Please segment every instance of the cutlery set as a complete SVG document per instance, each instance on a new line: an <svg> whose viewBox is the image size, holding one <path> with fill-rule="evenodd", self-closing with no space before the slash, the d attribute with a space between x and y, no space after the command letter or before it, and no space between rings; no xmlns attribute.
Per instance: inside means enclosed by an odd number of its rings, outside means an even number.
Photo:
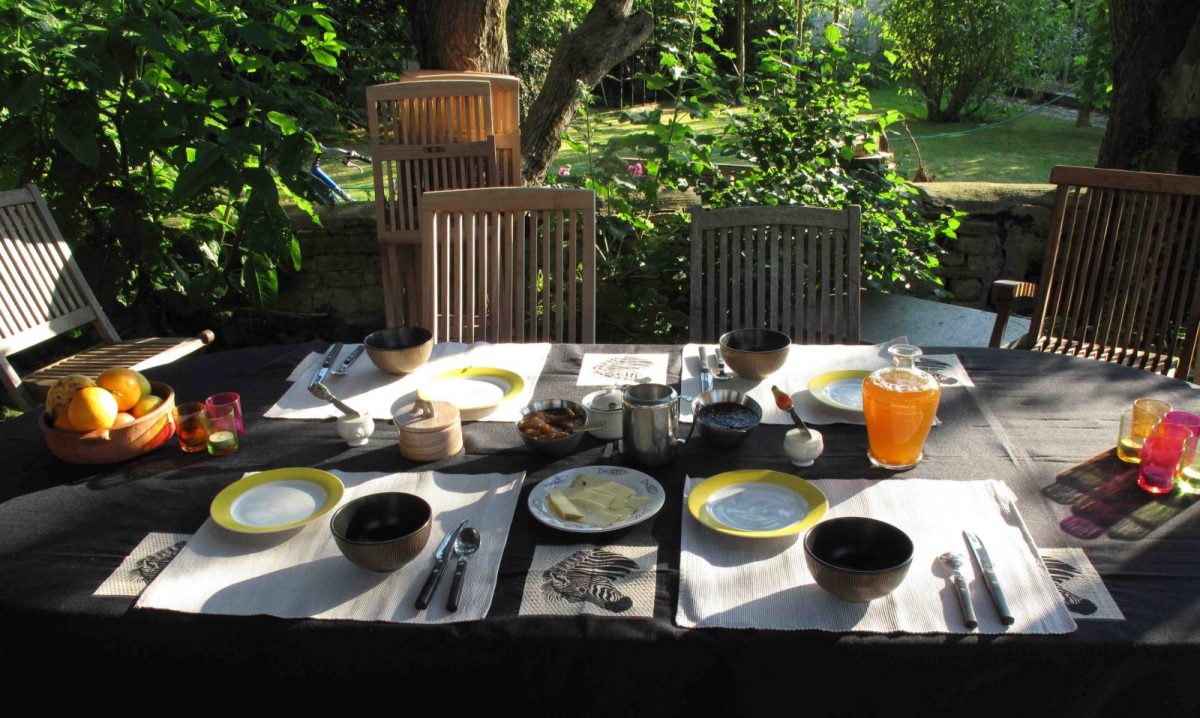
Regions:
<svg viewBox="0 0 1200 718"><path fill-rule="evenodd" d="M446 535L436 549L434 556L435 561L434 566L421 591L415 605L419 611L427 608L440 582L445 569L452 555L457 558L457 562L447 604L447 610L451 612L457 611L461 597L463 581L469 557L477 551L481 542L481 537L477 529L467 526L467 520L463 520L457 527Z"/></svg>
<svg viewBox="0 0 1200 718"><path fill-rule="evenodd" d="M336 377L345 376L349 368L365 350L365 344L360 344L347 356L337 368L332 368L343 347L343 343L334 343L325 354L321 365L314 374L308 385L309 392L318 398L333 404L348 417L357 417L359 413L337 398L323 382L328 375Z"/></svg>
<svg viewBox="0 0 1200 718"><path fill-rule="evenodd" d="M1015 621L995 572L994 566L986 549L980 539L973 532L963 531L963 536L971 553L984 576L985 583L1000 620L1003 625L1012 625ZM972 605L969 586L961 570L967 564L967 560L959 553L951 551L942 554L938 559L953 572L951 577L956 590L965 625L969 630L978 627L978 621Z"/></svg>

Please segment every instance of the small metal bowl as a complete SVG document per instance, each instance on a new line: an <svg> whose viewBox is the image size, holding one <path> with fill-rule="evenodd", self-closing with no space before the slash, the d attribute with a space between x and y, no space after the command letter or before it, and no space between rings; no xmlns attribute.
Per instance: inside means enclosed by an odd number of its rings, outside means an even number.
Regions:
<svg viewBox="0 0 1200 718"><path fill-rule="evenodd" d="M525 444L535 450L557 458L566 456L575 450L587 432L577 431L559 439L532 439L520 431L520 419L514 425ZM568 408L574 411L577 418L574 426L582 426L586 424L588 419L588 414L585 408L579 403L568 400L555 399L545 401L533 402L522 409L522 419L533 412L559 408Z"/></svg>
<svg viewBox="0 0 1200 718"><path fill-rule="evenodd" d="M720 448L732 448L739 445L760 425L762 417L762 409L756 400L735 390L715 389L703 393L692 402L692 414L694 425L698 425L700 434L708 443ZM739 404L751 410L756 416L754 424L746 429L731 429L719 427L700 420L700 412L703 407L714 404L727 402Z"/></svg>

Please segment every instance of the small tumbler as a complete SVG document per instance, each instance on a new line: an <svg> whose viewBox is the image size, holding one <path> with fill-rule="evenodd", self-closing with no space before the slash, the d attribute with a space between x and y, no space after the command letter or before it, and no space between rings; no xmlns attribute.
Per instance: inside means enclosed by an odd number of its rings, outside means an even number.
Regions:
<svg viewBox="0 0 1200 718"><path fill-rule="evenodd" d="M211 426L204 403L192 402L176 406L173 412L180 448L185 452L191 453L205 451Z"/></svg>
<svg viewBox="0 0 1200 718"><path fill-rule="evenodd" d="M1153 494L1162 494L1171 491L1174 487L1175 477L1183 460L1187 444L1194 436L1191 430L1181 425L1161 423L1154 427L1144 441L1141 451L1141 463L1138 480L1138 486Z"/></svg>
<svg viewBox="0 0 1200 718"><path fill-rule="evenodd" d="M244 436L244 426L242 410L240 402L240 394L233 392L222 392L209 397L204 401L210 416L216 416L214 410L219 407L228 405L233 407L236 421L236 432L239 437Z"/></svg>
<svg viewBox="0 0 1200 718"><path fill-rule="evenodd" d="M1189 412L1179 411L1170 411L1163 418L1164 423L1177 424L1185 426L1191 430L1193 434L1191 438L1185 441L1184 454L1180 470L1176 477L1179 492L1185 494L1195 494L1200 493L1200 453L1197 449L1200 442L1200 415Z"/></svg>
<svg viewBox="0 0 1200 718"><path fill-rule="evenodd" d="M1134 402L1133 406L1122 414L1117 449L1117 457L1123 461L1136 464L1141 461L1140 454L1143 442L1153 428L1171 408L1169 404L1163 401L1152 399L1139 399Z"/></svg>
<svg viewBox="0 0 1200 718"><path fill-rule="evenodd" d="M209 406L205 408L210 424L210 431L206 445L209 454L215 456L224 456L235 452L239 445L236 414L233 404L223 404L215 407Z"/></svg>

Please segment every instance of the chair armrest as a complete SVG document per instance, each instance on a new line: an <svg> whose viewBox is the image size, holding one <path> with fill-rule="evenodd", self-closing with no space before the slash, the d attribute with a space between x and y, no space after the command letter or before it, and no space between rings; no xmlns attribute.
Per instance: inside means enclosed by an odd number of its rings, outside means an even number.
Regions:
<svg viewBox="0 0 1200 718"><path fill-rule="evenodd" d="M1012 305L1015 298L1031 298L1036 295L1037 285L1033 283L1014 280L996 280L991 287L992 297L997 309L997 314L989 344L989 348L997 348L1001 346L1005 329L1012 310Z"/></svg>

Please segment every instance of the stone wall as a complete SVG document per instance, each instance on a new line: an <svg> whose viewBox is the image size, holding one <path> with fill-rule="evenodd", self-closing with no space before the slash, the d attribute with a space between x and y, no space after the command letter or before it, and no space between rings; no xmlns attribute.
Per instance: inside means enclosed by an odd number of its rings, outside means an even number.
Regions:
<svg viewBox="0 0 1200 718"><path fill-rule="evenodd" d="M1044 184L940 182L919 184L925 215L935 217L951 208L967 213L956 233L957 239L943 243L947 252L939 272L957 304L980 308L990 308L990 286L997 278L1039 281L1054 199L1054 185Z"/></svg>
<svg viewBox="0 0 1200 718"><path fill-rule="evenodd" d="M955 240L945 243L947 253L940 271L957 305L988 307L988 288L997 277L1038 281L1053 202L1053 185L944 182L920 184L924 212L933 217L951 207L966 213ZM317 226L301 213L292 214L303 251L303 268L298 272L284 271L281 275L279 308L301 315L325 315L337 326L371 328L383 325L383 302L373 206L367 203L347 203L321 209L322 225Z"/></svg>

